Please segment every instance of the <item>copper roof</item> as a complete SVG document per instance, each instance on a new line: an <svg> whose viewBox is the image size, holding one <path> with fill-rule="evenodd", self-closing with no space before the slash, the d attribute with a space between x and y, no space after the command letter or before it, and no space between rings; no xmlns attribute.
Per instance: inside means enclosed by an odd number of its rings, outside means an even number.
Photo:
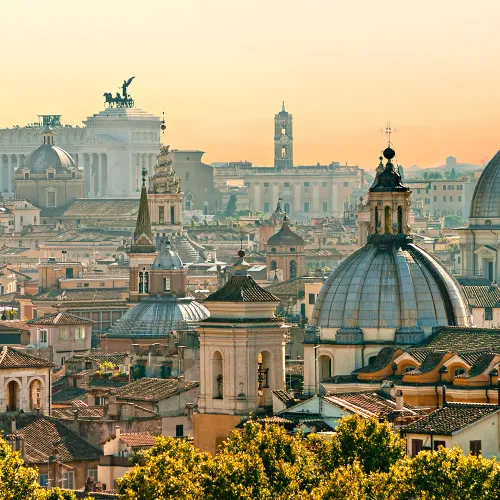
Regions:
<svg viewBox="0 0 500 500"><path fill-rule="evenodd" d="M288 221L284 219L282 226L279 231L268 239L267 245L305 245L305 241L297 234L290 229Z"/></svg>

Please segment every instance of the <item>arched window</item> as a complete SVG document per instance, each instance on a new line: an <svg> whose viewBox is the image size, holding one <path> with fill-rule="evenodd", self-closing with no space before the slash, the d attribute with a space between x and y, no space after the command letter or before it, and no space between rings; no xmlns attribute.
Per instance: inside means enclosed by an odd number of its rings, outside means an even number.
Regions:
<svg viewBox="0 0 500 500"><path fill-rule="evenodd" d="M257 356L257 378L258 400L258 406L260 407L272 404L272 391L274 388L272 383L271 372L270 374L272 363L270 352L264 351Z"/></svg>
<svg viewBox="0 0 500 500"><path fill-rule="evenodd" d="M332 377L332 360L330 356L326 355L320 355L318 362L319 374L318 372L319 378L319 382L321 382L331 377Z"/></svg>
<svg viewBox="0 0 500 500"><path fill-rule="evenodd" d="M293 279L297 277L297 264L295 260L292 260L290 263L290 279Z"/></svg>
<svg viewBox="0 0 500 500"><path fill-rule="evenodd" d="M391 214L391 208L387 205L384 209L384 233L387 234L391 234L392 221Z"/></svg>
<svg viewBox="0 0 500 500"><path fill-rule="evenodd" d="M18 382L12 379L7 385L7 411L16 411L20 409L20 386Z"/></svg>
<svg viewBox="0 0 500 500"><path fill-rule="evenodd" d="M377 356L378 355L373 355L375 356L370 356L368 359L368 365L370 365L376 360Z"/></svg>
<svg viewBox="0 0 500 500"><path fill-rule="evenodd" d="M36 379L31 382L29 387L30 407L31 410L38 409L42 409L43 405L42 394L42 385L40 380Z"/></svg>
<svg viewBox="0 0 500 500"><path fill-rule="evenodd" d="M272 260L274 261L271 261L270 266L271 271L275 271L277 269L277 265L276 261Z"/></svg>
<svg viewBox="0 0 500 500"><path fill-rule="evenodd" d="M454 377L456 377L460 375L462 375L466 373L466 370L463 368L456 368L454 371Z"/></svg>
<svg viewBox="0 0 500 500"><path fill-rule="evenodd" d="M284 209L285 213L290 214L290 205L289 203L285 203L284 205Z"/></svg>
<svg viewBox="0 0 500 500"><path fill-rule="evenodd" d="M139 293L143 293L145 294L149 292L149 273L144 266L141 271L139 273L139 285L138 289Z"/></svg>
<svg viewBox="0 0 500 500"><path fill-rule="evenodd" d="M212 357L212 393L213 399L223 399L223 360L222 355L219 351L215 351Z"/></svg>
<svg viewBox="0 0 500 500"><path fill-rule="evenodd" d="M398 206L398 234L403 234L403 211L401 206Z"/></svg>

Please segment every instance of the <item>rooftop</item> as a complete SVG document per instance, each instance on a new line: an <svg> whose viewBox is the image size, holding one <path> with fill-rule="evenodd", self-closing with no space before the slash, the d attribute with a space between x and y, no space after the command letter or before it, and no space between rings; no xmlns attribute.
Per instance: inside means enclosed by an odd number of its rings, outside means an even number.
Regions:
<svg viewBox="0 0 500 500"><path fill-rule="evenodd" d="M175 394L186 391L199 386L199 382L194 382L186 381L183 387L179 387L178 381L174 379L143 378L116 390L115 394L117 399L124 400L129 400L153 402L157 402L170 397Z"/></svg>
<svg viewBox="0 0 500 500"><path fill-rule="evenodd" d="M89 325L94 323L94 321L64 312L59 312L57 313L48 313L41 317L29 321L26 323L33 325L52 325L56 326L69 325Z"/></svg>
<svg viewBox="0 0 500 500"><path fill-rule="evenodd" d="M0 369L25 368L40 368L44 367L48 368L52 368L54 364L44 359L29 355L20 350L14 349L8 346L3 346L0 355Z"/></svg>

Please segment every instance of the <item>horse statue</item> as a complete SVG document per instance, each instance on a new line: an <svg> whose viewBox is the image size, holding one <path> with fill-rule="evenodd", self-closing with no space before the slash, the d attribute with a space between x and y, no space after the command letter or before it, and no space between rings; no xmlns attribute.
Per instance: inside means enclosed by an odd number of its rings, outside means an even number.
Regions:
<svg viewBox="0 0 500 500"><path fill-rule="evenodd" d="M105 107L107 104L107 107L112 107L116 102L115 98L113 98L112 93L108 92L104 92L103 97L105 97L105 102L104 100Z"/></svg>

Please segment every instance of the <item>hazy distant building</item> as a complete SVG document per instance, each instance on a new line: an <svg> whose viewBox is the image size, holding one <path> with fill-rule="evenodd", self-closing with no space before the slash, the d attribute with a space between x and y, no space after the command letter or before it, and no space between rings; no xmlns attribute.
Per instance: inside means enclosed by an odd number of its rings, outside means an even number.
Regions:
<svg viewBox="0 0 500 500"><path fill-rule="evenodd" d="M205 152L196 150L172 150L170 154L172 161L172 168L179 177L182 184L184 196L184 210L189 211L200 210L206 215L213 214L221 208L220 203L220 193L214 186L214 170L212 166L204 163L200 160Z"/></svg>
<svg viewBox="0 0 500 500"><path fill-rule="evenodd" d="M453 168L457 166L457 161L455 157L454 156L450 156L446 158L446 167L448 167Z"/></svg>
<svg viewBox="0 0 500 500"><path fill-rule="evenodd" d="M285 106L283 102L281 111L275 115L275 125L274 148L274 167L278 169L284 169L293 167L293 144L292 121L292 115L285 110Z"/></svg>

